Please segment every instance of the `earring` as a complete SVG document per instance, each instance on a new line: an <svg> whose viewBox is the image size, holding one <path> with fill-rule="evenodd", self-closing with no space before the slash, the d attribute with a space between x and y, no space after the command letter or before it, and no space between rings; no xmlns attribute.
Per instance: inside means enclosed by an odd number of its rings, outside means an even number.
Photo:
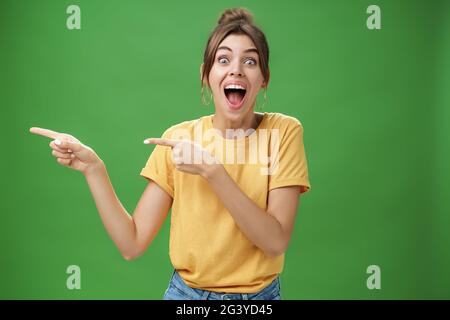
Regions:
<svg viewBox="0 0 450 320"><path fill-rule="evenodd" d="M208 102L205 101L204 92L204 88L202 85L201 92L201 97L202 105L203 103L206 107L207 106L211 103L212 99L212 92L210 93L210 97Z"/></svg>

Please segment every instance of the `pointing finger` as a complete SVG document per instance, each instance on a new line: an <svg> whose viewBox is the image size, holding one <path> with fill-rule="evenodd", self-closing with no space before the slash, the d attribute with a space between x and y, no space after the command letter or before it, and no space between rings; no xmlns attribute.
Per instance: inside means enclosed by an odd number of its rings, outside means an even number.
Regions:
<svg viewBox="0 0 450 320"><path fill-rule="evenodd" d="M174 147L179 143L179 141L171 139L159 138L148 138L150 139L145 139L144 142L146 144L155 144L163 146L167 146Z"/></svg>
<svg viewBox="0 0 450 320"><path fill-rule="evenodd" d="M37 127L33 127L28 130L31 132L31 133L54 139L56 139L57 136L61 134L60 133L47 129Z"/></svg>

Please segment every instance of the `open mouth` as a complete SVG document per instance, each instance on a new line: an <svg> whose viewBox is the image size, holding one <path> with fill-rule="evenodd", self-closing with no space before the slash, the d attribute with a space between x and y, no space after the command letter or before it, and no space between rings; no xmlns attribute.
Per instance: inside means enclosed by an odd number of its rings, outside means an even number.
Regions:
<svg viewBox="0 0 450 320"><path fill-rule="evenodd" d="M242 106L246 92L246 89L236 88L227 88L229 89L224 89L224 92L227 100L231 107L236 109Z"/></svg>

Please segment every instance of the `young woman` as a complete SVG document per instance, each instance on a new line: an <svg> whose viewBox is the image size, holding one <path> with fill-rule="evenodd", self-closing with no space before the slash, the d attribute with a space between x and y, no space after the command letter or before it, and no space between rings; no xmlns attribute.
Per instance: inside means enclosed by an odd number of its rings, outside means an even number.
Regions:
<svg viewBox="0 0 450 320"><path fill-rule="evenodd" d="M303 127L297 119L278 113L256 113L254 109L258 92L267 88L269 80L269 49L263 32L253 24L251 15L246 9L227 9L221 16L218 24L209 37L200 69L202 92L205 86L210 90L215 108L215 114L175 125L166 130L161 138L148 138L143 143L157 144L141 173L149 182L132 216L128 214L115 194L104 163L94 151L71 135L40 128L31 128L30 132L54 139L50 144L58 163L82 172L86 179L105 227L125 259L133 259L143 254L156 235L168 213L172 207L169 254L174 270L163 299L281 299L279 275L283 269L284 257L292 232L299 203L299 195L310 189L306 157L303 142Z"/></svg>

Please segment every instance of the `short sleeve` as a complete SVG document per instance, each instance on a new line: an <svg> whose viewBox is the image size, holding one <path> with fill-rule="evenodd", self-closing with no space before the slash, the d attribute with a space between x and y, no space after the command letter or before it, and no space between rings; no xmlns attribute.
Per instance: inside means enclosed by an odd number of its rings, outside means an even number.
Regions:
<svg viewBox="0 0 450 320"><path fill-rule="evenodd" d="M145 166L141 171L140 175L148 179L152 180L156 183L173 198L174 196L174 182L173 177L174 167L172 161L171 148L166 146L156 145L147 162ZM166 139L168 130L161 136Z"/></svg>
<svg viewBox="0 0 450 320"><path fill-rule="evenodd" d="M269 190L281 187L298 185L300 188L300 194L308 191L311 187L309 182L307 162L303 140L303 127L300 122L296 122L289 125L280 142L279 151L279 161L277 170L271 175L269 175Z"/></svg>

